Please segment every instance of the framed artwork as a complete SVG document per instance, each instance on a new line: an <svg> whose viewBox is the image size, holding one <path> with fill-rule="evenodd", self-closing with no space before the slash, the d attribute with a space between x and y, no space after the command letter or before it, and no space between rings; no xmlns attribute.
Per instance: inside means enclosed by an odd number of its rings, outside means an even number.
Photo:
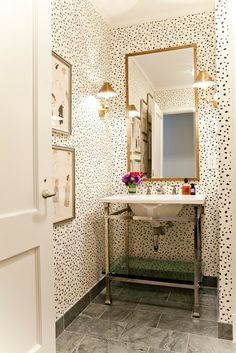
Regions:
<svg viewBox="0 0 236 353"><path fill-rule="evenodd" d="M65 134L71 134L72 118L71 114L72 110L72 66L66 61L53 51L52 53L52 82L51 105L51 117L52 129L53 131Z"/></svg>
<svg viewBox="0 0 236 353"><path fill-rule="evenodd" d="M141 119L138 117L136 117L132 119L132 131L131 140L132 138L131 145L131 149L133 153L141 153Z"/></svg>
<svg viewBox="0 0 236 353"><path fill-rule="evenodd" d="M153 108L153 97L149 92L147 95L147 107L148 123L151 124L152 124Z"/></svg>
<svg viewBox="0 0 236 353"><path fill-rule="evenodd" d="M147 108L147 104L142 98L140 101L140 110L141 126L141 133L147 135L148 129L148 125L147 127L148 119L147 121L148 117L147 115L148 111Z"/></svg>
<svg viewBox="0 0 236 353"><path fill-rule="evenodd" d="M141 159L135 158L137 159L134 159L131 161L132 171L136 172L140 172L141 168Z"/></svg>
<svg viewBox="0 0 236 353"><path fill-rule="evenodd" d="M147 174L148 170L148 141L144 139L142 141L142 145L141 162L141 172L144 172L142 173Z"/></svg>
<svg viewBox="0 0 236 353"><path fill-rule="evenodd" d="M73 219L75 218L75 153L74 149L65 147L53 146L52 149L53 173L53 189L55 194L56 194L53 198L53 224L57 225Z"/></svg>
<svg viewBox="0 0 236 353"><path fill-rule="evenodd" d="M151 160L152 158L152 130L150 129L148 129L148 151L149 149L148 155L148 159Z"/></svg>

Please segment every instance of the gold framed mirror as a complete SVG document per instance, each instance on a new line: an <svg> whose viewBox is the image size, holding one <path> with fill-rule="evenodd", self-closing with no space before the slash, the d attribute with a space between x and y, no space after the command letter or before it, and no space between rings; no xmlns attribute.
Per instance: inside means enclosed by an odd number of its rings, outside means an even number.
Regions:
<svg viewBox="0 0 236 353"><path fill-rule="evenodd" d="M156 50L132 53L126 55L126 76L127 142L128 171L136 171L143 172L146 176L146 181L180 181L186 178L197 182L200 178L199 155L198 99L198 92L192 85L197 75L197 48L195 44L186 45Z"/></svg>

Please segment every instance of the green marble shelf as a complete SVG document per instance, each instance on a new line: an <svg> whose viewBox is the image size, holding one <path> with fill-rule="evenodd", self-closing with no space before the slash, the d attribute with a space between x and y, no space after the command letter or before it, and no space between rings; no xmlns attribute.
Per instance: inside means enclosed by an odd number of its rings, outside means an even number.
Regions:
<svg viewBox="0 0 236 353"><path fill-rule="evenodd" d="M118 275L124 275L139 276L144 277L157 278L169 280L190 281L192 282L194 279L194 262L163 260L149 259L130 257L128 259L124 256L123 256L116 259L111 265L111 273ZM204 267L203 261L199 266L200 271L201 275L200 281L202 281L202 275Z"/></svg>

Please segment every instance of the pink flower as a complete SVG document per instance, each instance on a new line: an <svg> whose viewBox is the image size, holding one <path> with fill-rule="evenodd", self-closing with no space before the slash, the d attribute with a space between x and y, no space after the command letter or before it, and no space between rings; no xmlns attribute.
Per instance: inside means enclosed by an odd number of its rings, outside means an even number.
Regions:
<svg viewBox="0 0 236 353"><path fill-rule="evenodd" d="M139 185L144 177L144 174L139 172L129 172L125 174L122 177L122 182L126 184L127 185L133 184L135 185Z"/></svg>

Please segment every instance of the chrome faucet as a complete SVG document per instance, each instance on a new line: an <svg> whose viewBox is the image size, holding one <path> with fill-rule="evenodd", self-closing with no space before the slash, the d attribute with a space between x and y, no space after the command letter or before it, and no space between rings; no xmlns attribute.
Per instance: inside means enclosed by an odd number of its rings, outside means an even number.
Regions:
<svg viewBox="0 0 236 353"><path fill-rule="evenodd" d="M161 194L164 195L165 194L165 190L164 190L163 186L161 186L157 188L157 194Z"/></svg>
<svg viewBox="0 0 236 353"><path fill-rule="evenodd" d="M177 195L177 190L175 185L173 185L172 188L172 195Z"/></svg>

